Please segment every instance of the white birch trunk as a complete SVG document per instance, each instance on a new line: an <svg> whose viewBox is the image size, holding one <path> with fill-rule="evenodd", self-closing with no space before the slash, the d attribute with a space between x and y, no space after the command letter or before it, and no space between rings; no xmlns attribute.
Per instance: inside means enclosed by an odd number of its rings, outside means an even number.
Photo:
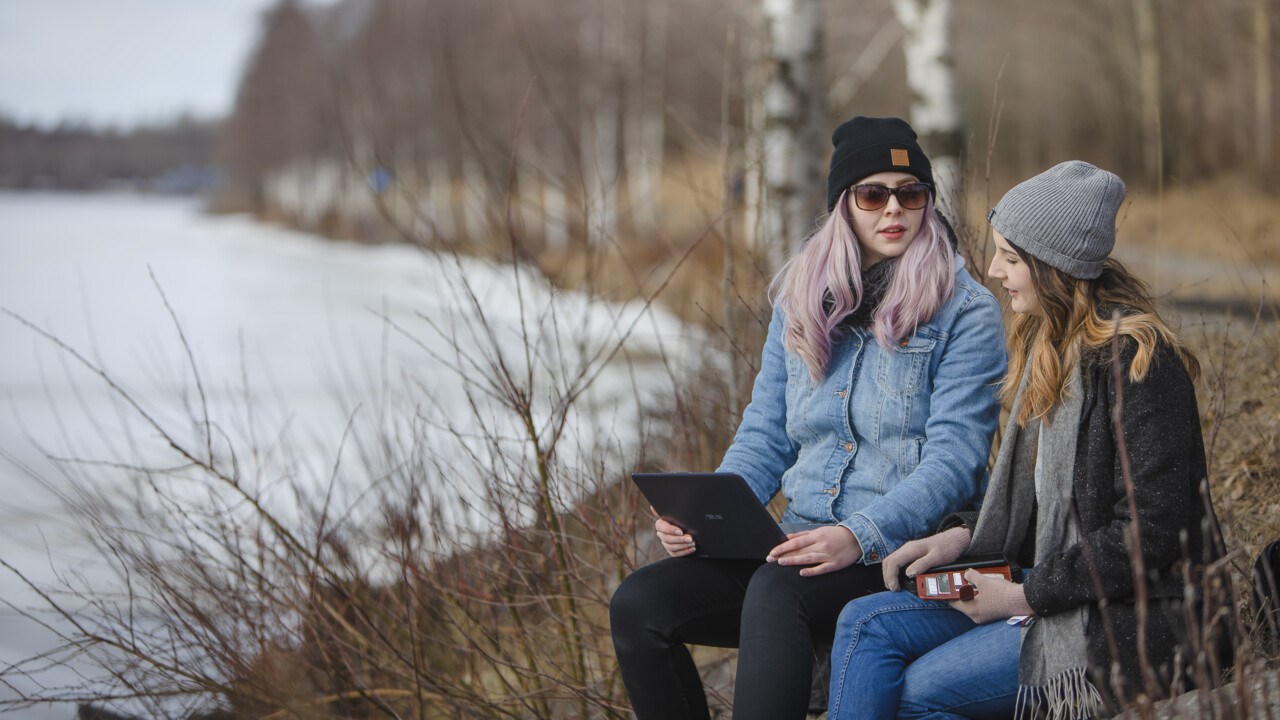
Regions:
<svg viewBox="0 0 1280 720"><path fill-rule="evenodd" d="M485 175L477 160L467 155L463 160L463 201L465 222L463 233L471 242L487 242L491 240L488 210L489 194Z"/></svg>
<svg viewBox="0 0 1280 720"><path fill-rule="evenodd" d="M600 101L601 91L598 70L600 51L601 22L596 4L593 0L580 0L582 11L580 16L578 66L582 69L580 130L578 136L581 171L584 185L582 208L585 234L589 248L594 238L597 211L595 204L602 201L597 192L599 171L595 156L596 139L595 134L596 109Z"/></svg>
<svg viewBox="0 0 1280 720"><path fill-rule="evenodd" d="M823 179L822 163L826 120L822 65L822 5L820 0L763 0L764 20L768 45L767 52L769 75L764 95L764 153L765 193L764 242L788 256L811 228L816 211L825 207L815 201ZM782 258L775 255L775 268Z"/></svg>
<svg viewBox="0 0 1280 720"><path fill-rule="evenodd" d="M517 199L522 210L521 217L524 224L520 231L532 238L540 238L544 250L562 251L567 246L568 230L565 213L566 205L564 186L564 161L562 155L549 149L555 143L544 136L543 140L534 142L535 149L530 156L531 160L517 165Z"/></svg>
<svg viewBox="0 0 1280 720"><path fill-rule="evenodd" d="M1270 0L1255 0L1253 17L1254 59L1255 146L1252 151L1258 176L1264 182L1270 182L1274 174L1272 163L1274 136L1272 113L1273 101L1273 90L1271 68L1272 44Z"/></svg>
<svg viewBox="0 0 1280 720"><path fill-rule="evenodd" d="M563 175L544 177L541 182L544 243L547 249L558 252L567 249L569 239L568 224L568 204Z"/></svg>
<svg viewBox="0 0 1280 720"><path fill-rule="evenodd" d="M507 191L511 194L509 219L504 217L503 226L505 231L507 222L511 223L510 231L527 246L531 233L542 229L544 222L542 215L541 193L539 188L543 181L541 172L537 166L517 161L514 167L515 177L514 186ZM507 213L505 206L501 212Z"/></svg>
<svg viewBox="0 0 1280 720"><path fill-rule="evenodd" d="M455 206L452 196L452 179L447 161L437 157L429 162L427 168L427 192L429 199L430 216L436 236L444 242L451 243L458 239L458 222L455 216Z"/></svg>
<svg viewBox="0 0 1280 720"><path fill-rule="evenodd" d="M756 13L752 20L752 30L746 33L743 45L744 64L745 130L742 161L744 178L743 199L744 204L743 235L746 246L756 257L763 257L764 244L763 215L766 200L764 178L764 135L765 119L764 88L766 81L765 62L765 44L762 40L762 18Z"/></svg>
<svg viewBox="0 0 1280 720"><path fill-rule="evenodd" d="M911 97L910 120L930 158L939 202L954 218L962 206L961 188L962 182L959 159L962 143L960 115L956 99L951 36L953 0L893 0L893 9L903 29L903 47L906 64L907 82Z"/></svg>
<svg viewBox="0 0 1280 720"><path fill-rule="evenodd" d="M1160 58L1156 25L1156 10L1152 0L1133 0L1138 55L1139 85L1144 143L1144 161L1148 181L1161 185L1163 176L1160 107Z"/></svg>
<svg viewBox="0 0 1280 720"><path fill-rule="evenodd" d="M626 66L632 70L628 87L632 94L624 121L627 183L632 216L638 234L642 237L652 236L658 230L658 208L663 166L663 150L665 139L665 97L664 76L666 45L667 0L646 0L641 7L643 14L643 33L637 33L633 56Z"/></svg>
<svg viewBox="0 0 1280 720"><path fill-rule="evenodd" d="M618 173L617 153L618 149L619 90L618 75L623 24L621 0L594 0L592 9L585 13L582 34L583 62L597 71L586 76L583 83L584 145L582 152L587 189L586 226L588 245L595 246L608 242L617 236L616 190Z"/></svg>
<svg viewBox="0 0 1280 720"><path fill-rule="evenodd" d="M721 91L721 133L720 140L722 189L721 204L721 216L723 255L724 264L722 277L721 294L725 335L729 338L738 338L737 319L738 299L735 264L733 209L735 201L735 185L740 171L737 145L730 119L730 101L733 91L733 69L735 65L736 37L736 26L731 25L727 37ZM741 406L739 396L739 363L731 360L728 364L729 376L727 398L729 407L736 408Z"/></svg>
<svg viewBox="0 0 1280 720"><path fill-rule="evenodd" d="M345 164L329 160L315 160L306 164L305 170L307 176L301 179L305 216L304 227L320 228L325 214L332 212L336 214Z"/></svg>
<svg viewBox="0 0 1280 720"><path fill-rule="evenodd" d="M372 166L374 156L372 134L367 128L368 124L366 117L357 114L352 118L350 141L351 162L343 168L337 200L337 219L339 224L349 228L357 226L365 215L364 208L370 204L371 190L367 182L367 172Z"/></svg>

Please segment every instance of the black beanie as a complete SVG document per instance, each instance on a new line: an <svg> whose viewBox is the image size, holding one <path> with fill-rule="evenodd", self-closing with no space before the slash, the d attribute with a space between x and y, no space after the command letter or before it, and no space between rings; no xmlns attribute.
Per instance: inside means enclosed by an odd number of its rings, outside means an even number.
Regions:
<svg viewBox="0 0 1280 720"><path fill-rule="evenodd" d="M878 118L858 116L838 126L831 137L834 148L828 177L827 200L828 211L833 210L841 193L863 178L881 172L905 172L914 175L921 181L932 185L933 181L930 162L919 146L916 133L906 121L896 117Z"/></svg>

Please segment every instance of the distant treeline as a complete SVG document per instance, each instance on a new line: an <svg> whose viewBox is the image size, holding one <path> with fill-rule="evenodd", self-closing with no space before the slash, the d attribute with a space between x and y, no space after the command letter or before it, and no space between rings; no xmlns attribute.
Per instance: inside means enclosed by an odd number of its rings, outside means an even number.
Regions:
<svg viewBox="0 0 1280 720"><path fill-rule="evenodd" d="M220 125L214 121L180 118L168 124L140 127L128 130L100 129L74 124L63 124L50 129L0 119L0 188L21 189L92 190L114 188L126 188L181 193L200 192L212 189L218 175L213 163Z"/></svg>
<svg viewBox="0 0 1280 720"><path fill-rule="evenodd" d="M761 0L648 0L640 4L619 0L343 0L318 9L293 0L280 0L265 16L260 44L248 63L227 129L228 167L251 177L294 160L326 154L425 165L440 159L456 169L468 156L502 181L514 142L544 162L576 166L585 160L582 139L609 114L618 133L611 138L624 156L654 109L665 115L663 138L666 151L716 154L723 123L740 130L761 70ZM1218 0L1174 5L1146 0L1079 0L1067 4L991 0L981 3L955 2L951 26L957 93L964 119L965 153L975 166L990 164L998 173L1019 177L1071 156L1103 163L1139 183L1264 171L1279 162L1280 58L1274 3L1251 0ZM824 4L824 103L832 123L856 114L909 116L910 101L893 0Z"/></svg>
<svg viewBox="0 0 1280 720"><path fill-rule="evenodd" d="M312 198L328 167L349 167L354 183L386 168L407 188L469 188L480 207L500 207L513 174L548 207L580 206L578 225L615 213L645 226L646 197L661 201L656 180L722 156L746 173L764 158L754 140L763 126L762 78L767 70L763 0L523 0L343 0L324 6L281 0L265 15L260 43L245 67L236 104L225 125L219 157L241 202L261 207L282 196ZM1262 0L1218 0L1180 5L1143 0L1052 3L992 0L982 3L956 2L950 27L956 95L963 121L960 154L973 179L990 174L997 186L1071 157L1089 160L1119 172L1137 189L1226 175L1248 177L1269 188L1280 153L1276 139L1280 72L1273 4ZM829 127L855 114L909 116L911 104L895 0L856 3L823 2L820 88ZM828 146L805 148L826 158ZM629 198L605 197L600 188Z"/></svg>

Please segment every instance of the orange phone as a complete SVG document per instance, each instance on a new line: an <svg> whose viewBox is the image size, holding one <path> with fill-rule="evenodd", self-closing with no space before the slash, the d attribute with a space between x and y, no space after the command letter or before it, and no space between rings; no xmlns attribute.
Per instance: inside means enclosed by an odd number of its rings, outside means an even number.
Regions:
<svg viewBox="0 0 1280 720"><path fill-rule="evenodd" d="M975 557L936 567L917 575L914 580L908 579L904 582L899 582L901 587L912 589L922 599L942 600L973 599L975 588L964 579L965 570L974 569L984 574L1001 576L1012 582L1021 581L1021 570L1016 563L1009 562L999 555L988 555Z"/></svg>

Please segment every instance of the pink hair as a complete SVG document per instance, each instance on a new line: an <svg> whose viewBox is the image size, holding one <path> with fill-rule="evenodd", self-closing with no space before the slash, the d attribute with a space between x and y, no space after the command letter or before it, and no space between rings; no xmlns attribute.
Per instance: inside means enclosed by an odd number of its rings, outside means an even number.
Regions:
<svg viewBox="0 0 1280 720"><path fill-rule="evenodd" d="M860 245L849 220L846 198L843 192L828 218L778 274L771 286L774 301L787 316L784 344L803 359L815 383L825 375L840 323L860 306L863 295ZM955 253L930 197L924 209L925 222L897 264L885 294L872 316L872 328L879 344L887 351L930 319L950 297L954 289Z"/></svg>

